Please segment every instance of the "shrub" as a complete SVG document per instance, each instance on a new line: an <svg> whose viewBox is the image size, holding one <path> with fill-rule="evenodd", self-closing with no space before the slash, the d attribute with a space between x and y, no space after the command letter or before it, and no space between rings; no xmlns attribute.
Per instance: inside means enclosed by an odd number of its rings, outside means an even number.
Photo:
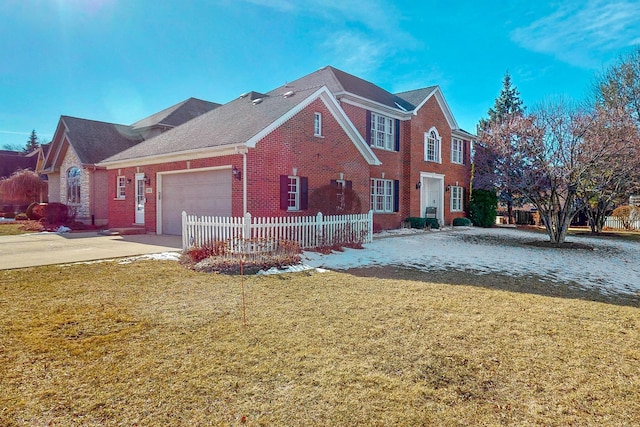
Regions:
<svg viewBox="0 0 640 427"><path fill-rule="evenodd" d="M25 213L29 219L34 220L39 220L45 217L46 213L46 204L42 204L35 202L29 205L26 210Z"/></svg>
<svg viewBox="0 0 640 427"><path fill-rule="evenodd" d="M184 252L181 261L196 271L235 274L240 273L242 264L243 273L254 274L261 270L267 270L273 267L279 268L299 264L301 260L300 254L301 250L298 244L292 241L281 241L277 242L265 239L247 240L236 241L217 241L198 247L192 248ZM234 252L233 247L243 246L252 252Z"/></svg>
<svg viewBox="0 0 640 427"><path fill-rule="evenodd" d="M452 224L454 226L471 226L472 224L471 220L465 217L461 217L457 218L454 218Z"/></svg>
<svg viewBox="0 0 640 427"><path fill-rule="evenodd" d="M15 219L21 221L25 221L29 219L25 213L20 213L16 215L15 214Z"/></svg>
<svg viewBox="0 0 640 427"><path fill-rule="evenodd" d="M69 220L69 210L67 206L61 203L54 202L46 204L45 213L45 218L49 224L66 224Z"/></svg>
<svg viewBox="0 0 640 427"><path fill-rule="evenodd" d="M627 230L631 229L631 223L640 217L640 208L633 206L627 205L623 205L625 206L620 206L614 209L611 215L622 222L623 227Z"/></svg>
<svg viewBox="0 0 640 427"><path fill-rule="evenodd" d="M426 224L430 229L439 229L440 226L437 218L425 218Z"/></svg>
<svg viewBox="0 0 640 427"><path fill-rule="evenodd" d="M472 192L469 205L469 216L473 224L473 225L487 228L491 227L495 224L498 199L495 191L475 189Z"/></svg>
<svg viewBox="0 0 640 427"><path fill-rule="evenodd" d="M426 227L427 223L426 218L418 217L408 217L405 221L408 223L411 228L418 229L423 229Z"/></svg>

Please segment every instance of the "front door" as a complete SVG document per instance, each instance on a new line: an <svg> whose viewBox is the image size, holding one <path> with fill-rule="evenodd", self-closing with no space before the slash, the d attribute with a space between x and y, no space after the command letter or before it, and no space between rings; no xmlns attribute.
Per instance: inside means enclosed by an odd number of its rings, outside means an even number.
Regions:
<svg viewBox="0 0 640 427"><path fill-rule="evenodd" d="M436 208L436 216L442 225L444 220L443 199L443 175L433 174L424 174L422 177L421 206L421 215L422 217L426 216L426 207Z"/></svg>
<svg viewBox="0 0 640 427"><path fill-rule="evenodd" d="M145 183L144 174L135 174L135 224L144 224L145 220L145 216L144 213L146 200L145 193Z"/></svg>

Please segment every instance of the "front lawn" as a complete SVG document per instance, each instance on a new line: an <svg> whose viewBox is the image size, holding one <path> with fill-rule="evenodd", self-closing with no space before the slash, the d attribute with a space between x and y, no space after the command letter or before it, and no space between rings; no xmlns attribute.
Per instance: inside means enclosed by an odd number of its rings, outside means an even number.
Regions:
<svg viewBox="0 0 640 427"><path fill-rule="evenodd" d="M285 425L289 426L364 425L634 425L640 418L640 308L470 286L356 276L337 272L241 277L192 272L171 261L138 261L124 266L113 262L0 271L0 426L62 425ZM246 290L246 328L243 324L242 282Z"/></svg>
<svg viewBox="0 0 640 427"><path fill-rule="evenodd" d="M26 230L24 226L24 222L21 221L17 222L0 222L0 236L15 235L30 233L33 233L33 231Z"/></svg>

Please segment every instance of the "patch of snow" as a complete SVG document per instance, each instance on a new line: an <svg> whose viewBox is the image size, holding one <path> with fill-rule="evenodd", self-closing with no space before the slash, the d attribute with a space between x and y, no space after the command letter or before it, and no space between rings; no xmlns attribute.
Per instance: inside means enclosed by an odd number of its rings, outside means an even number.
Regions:
<svg viewBox="0 0 640 427"><path fill-rule="evenodd" d="M175 261L179 261L180 257L180 252L163 252L161 253L143 255L132 257L125 258L118 261L118 264L128 264L134 261L143 260Z"/></svg>
<svg viewBox="0 0 640 427"><path fill-rule="evenodd" d="M315 270L318 272L326 272L327 270L319 268L312 267L308 265L304 264L300 264L293 266L289 266L282 268L273 267L267 270L261 270L257 272L257 275L268 275L289 273L302 272L302 271Z"/></svg>
<svg viewBox="0 0 640 427"><path fill-rule="evenodd" d="M372 243L359 250L346 248L341 252L325 255L315 252L304 252L303 261L310 266L332 269L343 269L372 266L403 266L424 271L461 270L481 274L497 273L514 276L534 275L544 279L577 284L583 288L595 289L604 294L640 294L640 243L595 237L570 236L566 241L587 244L595 250L542 248L526 244L535 241L548 241L548 235L510 228L494 228L456 227L443 229L437 232L397 230L377 234Z"/></svg>

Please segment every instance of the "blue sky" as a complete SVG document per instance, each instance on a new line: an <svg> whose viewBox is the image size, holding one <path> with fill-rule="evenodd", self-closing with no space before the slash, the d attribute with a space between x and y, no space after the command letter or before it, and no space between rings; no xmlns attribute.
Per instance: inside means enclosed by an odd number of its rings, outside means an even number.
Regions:
<svg viewBox="0 0 640 427"><path fill-rule="evenodd" d="M479 119L485 116L499 92L503 75L508 69L526 105L532 107L549 97L562 96L578 101L585 98L596 75L640 41L640 4L638 0L493 1L287 0L6 0L0 1L0 147L9 144L23 146L33 128L42 139L51 140L61 114L127 125L190 97L225 103L249 90L267 91L329 64L395 92L439 84L460 127L473 132Z"/></svg>

